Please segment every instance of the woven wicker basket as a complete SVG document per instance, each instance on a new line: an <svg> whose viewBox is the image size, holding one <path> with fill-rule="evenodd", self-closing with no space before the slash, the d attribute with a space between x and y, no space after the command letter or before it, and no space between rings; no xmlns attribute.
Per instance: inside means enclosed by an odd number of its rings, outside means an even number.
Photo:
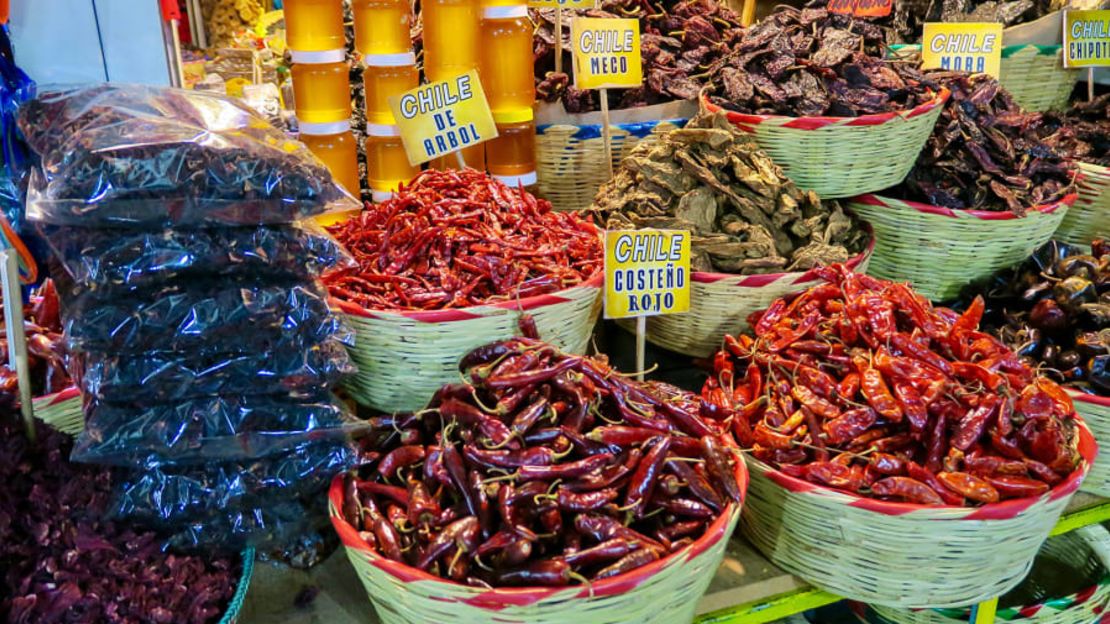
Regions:
<svg viewBox="0 0 1110 624"><path fill-rule="evenodd" d="M1110 573L1106 573L1096 584L1070 595L1054 597L1035 604L1000 608L995 617L1002 621L1020 621L1030 624L1092 624L1099 621L1110 600ZM1041 552L1051 555L1055 559L1075 562L1075 567L1096 566L1105 572L1110 570L1110 532L1098 525L1091 525L1073 532L1054 537L1045 542ZM871 605L869 610L863 605L853 605L853 609L868 624L959 624L970 622L970 609L934 609L912 610Z"/></svg>
<svg viewBox="0 0 1110 624"><path fill-rule="evenodd" d="M517 335L520 314L525 311L534 318L541 337L567 352L583 353L601 309L603 274L599 273L588 281L575 287L555 293L489 305L439 311L398 312L370 310L345 302L335 302L357 334L350 352L359 372L347 380L346 388L357 403L386 412L421 410L439 387L459 379L458 363L461 357L478 346Z"/></svg>
<svg viewBox="0 0 1110 624"><path fill-rule="evenodd" d="M1097 165L1079 162L1079 167L1082 175L1078 182L1078 197L1075 203L1068 211L1053 237L1064 242L1080 245L1089 245L1095 238L1110 238L1110 168Z"/></svg>
<svg viewBox="0 0 1110 624"><path fill-rule="evenodd" d="M1029 111L1040 112L1051 110L1061 110L1067 107L1069 100L1080 74L1080 69L1064 69L1062 58L1063 47L1059 45L1040 45L1028 44L1004 46L1001 54L1000 83L1021 107Z"/></svg>
<svg viewBox="0 0 1110 624"><path fill-rule="evenodd" d="M425 624L431 622L454 622L460 624L483 624L491 622L518 622L532 624L600 624L624 622L674 624L692 621L698 601L715 575L740 514L740 505L730 503L703 536L687 547L651 564L593 584L589 587L485 589L450 582L404 564L383 558L368 545L342 517L342 476L337 476L328 495L332 523L383 624ZM743 460L736 463L737 477L743 491L747 488L748 472Z"/></svg>
<svg viewBox="0 0 1110 624"><path fill-rule="evenodd" d="M1017 217L1013 213L947 209L920 203L871 195L854 198L847 207L873 227L876 242L868 272L876 277L897 281L910 281L921 294L934 301L942 301L956 296L965 285L1024 260L1038 247L1050 239L1076 197L1073 193L1058 202L1030 209L1024 217Z"/></svg>
<svg viewBox="0 0 1110 624"><path fill-rule="evenodd" d="M824 117L790 117L770 115L751 115L727 111L728 119L741 129L754 134L758 143L800 188L814 191L823 198L848 197L892 187L902 182L912 167L930 134L949 95L948 90L943 90L933 100L907 111L868 115L852 118ZM718 106L704 100L705 107L712 112L722 110Z"/></svg>
<svg viewBox="0 0 1110 624"><path fill-rule="evenodd" d="M1096 441L1107 450L1104 457L1102 451L1092 467L1081 488L1082 491L1105 497L1110 497L1110 397L1102 397L1072 392L1071 393L1076 410L1088 425Z"/></svg>
<svg viewBox="0 0 1110 624"><path fill-rule="evenodd" d="M1018 584L1029 569L1035 555L1088 470L1097 450L1089 430L1080 422L1079 450L1085 461L1078 471L1041 497L1011 500L977 508L925 506L881 501L843 493L793 478L749 457L751 483L741 522L743 533L777 566L830 593L874 604L910 608L967 606L1002 594Z"/></svg>
<svg viewBox="0 0 1110 624"><path fill-rule="evenodd" d="M708 357L720 348L724 335L747 331L747 315L769 306L774 300L786 294L806 289L814 284L816 279L811 271L743 276L723 273L695 272L691 274L691 289L690 308L688 313L648 317L646 339L656 345L675 352L696 357ZM865 272L874 244L873 239L866 250L849 261L846 265L858 272ZM625 330L634 331L635 320L617 321Z"/></svg>

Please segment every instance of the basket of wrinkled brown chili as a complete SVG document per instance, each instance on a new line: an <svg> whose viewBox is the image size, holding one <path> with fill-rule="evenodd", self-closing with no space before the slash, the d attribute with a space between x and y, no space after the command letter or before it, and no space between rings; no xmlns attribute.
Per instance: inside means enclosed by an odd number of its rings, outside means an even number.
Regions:
<svg viewBox="0 0 1110 624"><path fill-rule="evenodd" d="M1110 94L1105 94L1092 101L1076 101L1066 111L1045 113L1043 131L1046 143L1077 162L1082 175L1078 183L1078 199L1065 216L1053 238L1073 244L1086 245L1097 239L1110 238Z"/></svg>

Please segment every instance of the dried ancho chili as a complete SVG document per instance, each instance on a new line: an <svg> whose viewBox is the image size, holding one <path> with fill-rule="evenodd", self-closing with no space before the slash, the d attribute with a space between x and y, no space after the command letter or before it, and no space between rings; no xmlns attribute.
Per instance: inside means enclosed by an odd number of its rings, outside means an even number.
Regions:
<svg viewBox="0 0 1110 624"><path fill-rule="evenodd" d="M604 579L645 565L689 545L702 536L732 501L740 502L743 487L736 475L738 457L726 423L717 412L707 412L697 396L665 384L632 382L612 369L603 358L568 355L532 338L518 338L482 346L464 357L460 366L465 382L442 387L424 412L373 418L363 465L344 476L343 516L375 550L388 557L445 578L475 586L558 586Z"/></svg>
<svg viewBox="0 0 1110 624"><path fill-rule="evenodd" d="M925 22L998 22L1006 26L1035 20L1066 5L1060 0L900 0L894 3L894 9L890 17L878 22L891 27L891 43L903 42L914 44L920 43Z"/></svg>
<svg viewBox="0 0 1110 624"><path fill-rule="evenodd" d="M1104 166L1110 166L1110 94L1104 94L1091 101L1081 100L1074 102L1066 112L1050 111L1043 113L1045 134L1044 141L1059 152L1074 160Z"/></svg>
<svg viewBox="0 0 1110 624"><path fill-rule="evenodd" d="M949 208L1012 212L1021 216L1032 207L1061 200L1074 189L1075 167L1057 151L1037 137L1041 116L1024 112L994 78L984 74L973 75L951 72L931 72L929 77L942 83L952 92L932 134L907 178L893 193L907 199Z"/></svg>
<svg viewBox="0 0 1110 624"><path fill-rule="evenodd" d="M512 189L483 173L468 169L461 171L425 170L391 200L370 206L357 217L330 228L330 232L351 252L359 267L339 269L325 275L324 280L333 296L371 309L427 310L464 307L545 294L572 287L586 281L602 268L603 254L599 232L590 222L570 213L553 212L548 201L536 198L522 189Z"/></svg>
<svg viewBox="0 0 1110 624"><path fill-rule="evenodd" d="M867 236L854 218L846 215L834 201L823 206L816 194L799 190L758 146L752 137L730 124L723 114L704 114L683 128L661 135L658 141L639 143L625 159L616 175L600 189L593 208L601 213L609 229L639 227L692 230L692 269L747 274L803 270L822 264L842 263L865 247Z"/></svg>
<svg viewBox="0 0 1110 624"><path fill-rule="evenodd" d="M754 457L794 477L861 496L923 504L972 505L1041 494L1069 476L1079 465L1074 407L1066 391L1030 367L998 339L979 330L984 300L975 299L962 314L932 304L906 286L847 271L842 265L816 269L826 283L780 299L749 319L755 336L728 337L702 396L732 415L733 434Z"/></svg>

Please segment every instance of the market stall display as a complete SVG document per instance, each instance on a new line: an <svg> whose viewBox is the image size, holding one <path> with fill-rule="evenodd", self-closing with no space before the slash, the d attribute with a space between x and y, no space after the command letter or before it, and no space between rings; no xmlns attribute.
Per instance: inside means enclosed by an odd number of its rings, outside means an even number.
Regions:
<svg viewBox="0 0 1110 624"><path fill-rule="evenodd" d="M818 271L825 283L778 300L752 318L755 337L728 338L702 394L714 405L737 411L731 427L751 460L752 496L744 510L743 531L775 563L828 591L876 604L903 607L963 606L1003 593L1021 581L1035 553L1094 461L1095 444L1065 391L1018 359L1002 342L978 330L985 305L980 297L962 315L934 306L904 284L882 281L834 266ZM859 549L855 535L870 535L868 549ZM832 517L843 532L834 536L826 527ZM910 534L929 538L908 542L901 537Z"/></svg>
<svg viewBox="0 0 1110 624"><path fill-rule="evenodd" d="M1045 143L1078 163L1081 176L1078 182L1078 198L1067 214L1054 235L1057 240L1085 246L1095 239L1110 237L1110 172L1110 95L1102 95L1090 101L1076 101L1063 113L1045 114L1044 122Z"/></svg>
<svg viewBox="0 0 1110 624"><path fill-rule="evenodd" d="M732 453L734 445L722 412L707 411L694 395L664 384L625 380L602 359L569 355L533 338L517 338L482 346L464 357L459 366L465 382L441 387L427 409L413 416L377 419L371 462L332 484L332 518L383 622L427 622L453 617L468 621L496 617L555 623L587 612L592 621L615 622L646 617L687 621L722 556L725 539L738 517L746 484L746 470Z"/></svg>

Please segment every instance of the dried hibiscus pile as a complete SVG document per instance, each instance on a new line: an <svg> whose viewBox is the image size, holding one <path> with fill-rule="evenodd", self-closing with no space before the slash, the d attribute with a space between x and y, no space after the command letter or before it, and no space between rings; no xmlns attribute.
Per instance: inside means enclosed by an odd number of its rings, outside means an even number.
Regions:
<svg viewBox="0 0 1110 624"><path fill-rule="evenodd" d="M1043 141L1064 155L1074 160L1110 167L1110 94L1105 94L1092 101L1077 101L1065 113L1047 112L1043 114L1045 135Z"/></svg>
<svg viewBox="0 0 1110 624"><path fill-rule="evenodd" d="M686 0L651 3L640 0L604 0L599 9L577 11L579 16L635 18L640 22L644 83L640 88L612 90L609 94L611 108L628 108L677 100L695 99L704 83L708 66L728 51L728 44L738 36L740 28L738 16L724 4L711 0ZM568 73L572 67L569 19L564 15L563 40L563 72L555 73L555 9L532 10L532 17L536 24L534 63L538 98L550 102L562 100L568 113L578 113L600 110L597 90L580 91L572 87Z"/></svg>
<svg viewBox="0 0 1110 624"><path fill-rule="evenodd" d="M599 190L593 209L599 211L609 229L654 228L691 230L692 234L692 269L747 274L802 270L821 264L845 261L866 246L866 233L834 203L825 207L814 193L800 191L757 145L750 135L740 131L721 114L702 114L684 128L662 135L657 142L641 142L622 163L616 175Z"/></svg>
<svg viewBox="0 0 1110 624"><path fill-rule="evenodd" d="M1052 11L1062 8L1067 3L1062 0L901 0L894 3L894 10L888 21L892 29L892 43L920 44L924 22L999 22L1006 26L1034 20ZM820 1L821 6L827 3Z"/></svg>
<svg viewBox="0 0 1110 624"><path fill-rule="evenodd" d="M122 524L101 519L112 495L109 469L67 462L72 444L67 436L41 426L36 446L27 442L13 412L0 413L0 479L6 485L0 489L0 558L3 577L0 583L0 620L21 624L37 622L95 623L106 622L181 623L200 624L218 621L229 604L241 571L236 559L213 556L182 556L164 553L156 534L136 531Z"/></svg>
<svg viewBox="0 0 1110 624"><path fill-rule="evenodd" d="M911 62L883 61L884 30L873 23L827 12L824 8L800 9L784 6L743 32L728 54L715 61L709 69L712 101L727 109L748 113L799 116L821 115L854 117L859 115L910 109L934 98L935 90Z"/></svg>
<svg viewBox="0 0 1110 624"><path fill-rule="evenodd" d="M1073 189L1075 174L1074 166L1050 146L1036 136L1042 117L1024 112L994 78L983 74L971 76L953 72L933 72L928 75L950 89L951 95L928 142L906 180L895 192L903 198L949 208L1012 212L1021 216L1031 207L1060 200Z"/></svg>

